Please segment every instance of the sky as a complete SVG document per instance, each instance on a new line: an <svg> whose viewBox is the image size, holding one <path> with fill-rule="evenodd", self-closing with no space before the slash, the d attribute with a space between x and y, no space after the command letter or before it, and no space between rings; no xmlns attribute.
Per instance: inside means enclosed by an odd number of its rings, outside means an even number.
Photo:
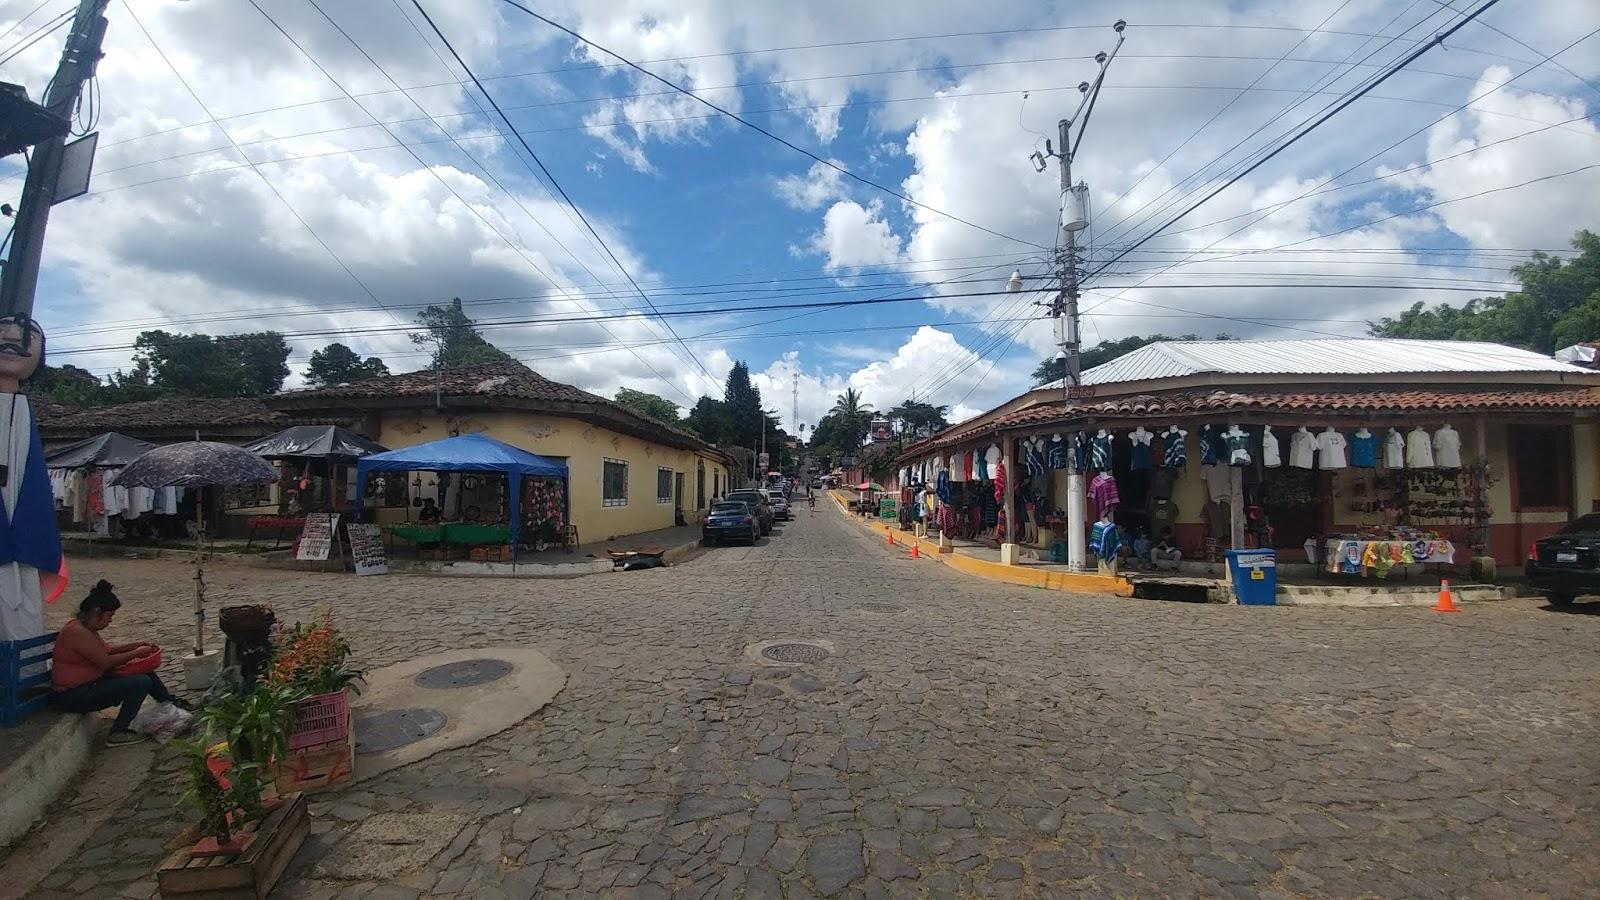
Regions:
<svg viewBox="0 0 1600 900"><path fill-rule="evenodd" d="M78 118L101 133L90 193L54 208L34 313L49 333L52 359L103 375L128 366L140 330L286 333L295 388L312 351L337 340L406 372L429 360L408 338L418 309L459 296L492 341L548 377L608 396L624 386L659 394L687 409L742 359L787 429L814 425L847 386L880 410L910 399L946 405L959 420L1027 390L1034 366L1055 352L1056 332L1043 307L1060 240L1057 160L1040 173L1029 155L1057 147L1057 120L1077 115L1072 175L1089 186L1090 228L1078 233L1086 343L1151 332L1269 338L1364 334L1369 318L1504 291L1531 250L1568 254L1575 230L1600 226L1600 6L1589 0L1504 0L1180 219L1170 221L1476 8L1463 0L1268 2L977 3L940 0L771 4L708 0L528 0L527 7L589 40L586 44L502 0L115 0L94 88ZM39 98L60 54L65 28L13 52L74 2L11 0L0 6L0 76ZM1128 23L1089 117L1080 116L1080 83L1095 81L1119 15ZM14 205L21 191L22 159L0 160L0 197ZM1028 276L1029 291L1005 293L1012 271Z"/></svg>

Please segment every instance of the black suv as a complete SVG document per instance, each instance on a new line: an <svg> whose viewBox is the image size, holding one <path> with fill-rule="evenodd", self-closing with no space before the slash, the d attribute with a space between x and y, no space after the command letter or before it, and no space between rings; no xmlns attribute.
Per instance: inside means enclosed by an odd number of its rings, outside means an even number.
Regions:
<svg viewBox="0 0 1600 900"><path fill-rule="evenodd" d="M1531 587L1547 596L1553 605L1562 606L1570 604L1579 595L1600 593L1600 512L1582 516L1567 524L1559 533L1534 542L1525 565L1525 574Z"/></svg>

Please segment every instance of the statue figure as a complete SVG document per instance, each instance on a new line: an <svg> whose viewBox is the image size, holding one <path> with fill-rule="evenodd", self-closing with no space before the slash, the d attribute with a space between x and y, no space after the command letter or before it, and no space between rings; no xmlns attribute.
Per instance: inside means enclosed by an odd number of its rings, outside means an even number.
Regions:
<svg viewBox="0 0 1600 900"><path fill-rule="evenodd" d="M0 640L20 640L45 634L42 604L54 601L66 587L66 570L40 435L27 398L20 388L44 363L45 335L38 324L26 316L0 316Z"/></svg>

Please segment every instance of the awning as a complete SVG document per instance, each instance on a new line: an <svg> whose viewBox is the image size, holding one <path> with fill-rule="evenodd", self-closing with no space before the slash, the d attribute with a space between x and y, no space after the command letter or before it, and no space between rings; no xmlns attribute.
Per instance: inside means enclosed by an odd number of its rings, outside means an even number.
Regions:
<svg viewBox="0 0 1600 900"><path fill-rule="evenodd" d="M109 432L70 444L46 456L46 468L70 469L91 467L104 468L119 468L127 465L140 456L153 449L156 445L115 432Z"/></svg>
<svg viewBox="0 0 1600 900"><path fill-rule="evenodd" d="M371 455L386 452L387 448L343 427L330 425L308 425L291 427L247 445L247 449L267 459L281 459L300 458L351 461Z"/></svg>
<svg viewBox="0 0 1600 900"><path fill-rule="evenodd" d="M568 471L566 465L480 434L468 434L362 457L357 462L357 496L356 517L360 517L360 501L365 494L367 479L372 472L474 472L506 475L509 483L509 510L512 543L515 547L520 523L519 505L522 479L528 476L567 477Z"/></svg>

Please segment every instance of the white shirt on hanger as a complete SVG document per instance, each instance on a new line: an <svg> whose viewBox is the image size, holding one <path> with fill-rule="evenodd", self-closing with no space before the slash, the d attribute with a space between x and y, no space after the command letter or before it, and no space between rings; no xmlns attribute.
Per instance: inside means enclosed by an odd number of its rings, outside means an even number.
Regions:
<svg viewBox="0 0 1600 900"><path fill-rule="evenodd" d="M1460 452L1460 435L1449 424L1445 424L1433 436L1433 447L1435 462L1438 467L1445 468L1460 468L1462 464Z"/></svg>
<svg viewBox="0 0 1600 900"><path fill-rule="evenodd" d="M1316 436L1316 442L1319 454L1319 464L1321 469L1335 469L1347 467L1345 450L1348 442L1345 437L1330 426Z"/></svg>
<svg viewBox="0 0 1600 900"><path fill-rule="evenodd" d="M1407 446L1406 465L1410 468L1432 468L1435 464L1431 437L1427 431L1420 426L1416 426L1407 436Z"/></svg>
<svg viewBox="0 0 1600 900"><path fill-rule="evenodd" d="M1270 468L1280 467L1282 462L1278 437L1273 434L1270 426L1265 426L1263 430L1263 447L1262 460L1263 466Z"/></svg>
<svg viewBox="0 0 1600 900"><path fill-rule="evenodd" d="M1289 459L1289 466L1305 469L1313 469L1314 461L1314 454L1317 447L1317 438L1302 426L1291 437Z"/></svg>
<svg viewBox="0 0 1600 900"><path fill-rule="evenodd" d="M1405 467L1405 453L1406 447L1404 435L1396 429L1390 428L1385 439L1384 448L1384 467L1390 469L1400 469Z"/></svg>

